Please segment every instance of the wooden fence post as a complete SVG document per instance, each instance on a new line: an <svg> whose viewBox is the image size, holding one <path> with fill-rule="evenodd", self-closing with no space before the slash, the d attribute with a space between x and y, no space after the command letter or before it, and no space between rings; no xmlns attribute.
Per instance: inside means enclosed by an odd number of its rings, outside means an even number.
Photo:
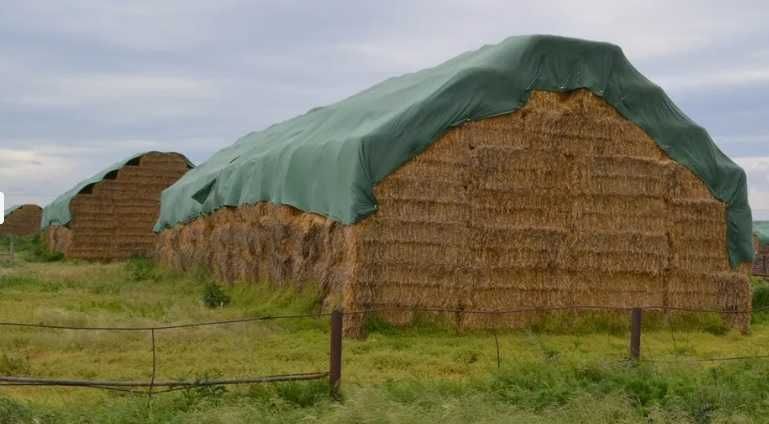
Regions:
<svg viewBox="0 0 769 424"><path fill-rule="evenodd" d="M9 235L10 240L9 251L11 262L15 262L15 245L14 247L15 238L13 235Z"/></svg>
<svg viewBox="0 0 769 424"><path fill-rule="evenodd" d="M342 341L343 319L343 313L338 310L334 310L331 315L330 348L329 379L330 391L331 397L339 401L340 397L339 391L341 380L342 356Z"/></svg>
<svg viewBox="0 0 769 424"><path fill-rule="evenodd" d="M642 312L641 308L633 308L631 312L631 323L630 346L630 359L636 361L640 358L641 340L641 332Z"/></svg>

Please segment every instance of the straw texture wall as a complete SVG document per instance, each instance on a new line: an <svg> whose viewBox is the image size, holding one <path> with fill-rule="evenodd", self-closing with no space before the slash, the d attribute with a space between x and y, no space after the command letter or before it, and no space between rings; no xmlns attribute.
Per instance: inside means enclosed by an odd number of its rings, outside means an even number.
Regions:
<svg viewBox="0 0 769 424"><path fill-rule="evenodd" d="M754 249L756 253L753 264L752 269L752 273L758 275L769 275L769 245L761 246L760 242L756 236L753 237Z"/></svg>
<svg viewBox="0 0 769 424"><path fill-rule="evenodd" d="M207 265L225 279L295 281L335 279L334 287L342 287L342 296L334 296L347 310L427 307L490 311L519 308L586 305L605 306L659 306L743 310L750 309L749 264L734 272L727 257L725 205L714 199L703 183L686 168L670 160L642 130L620 116L613 108L586 90L562 94L534 91L526 107L513 113L467 124L450 130L427 150L381 181L375 190L380 210L353 226L341 227L310 214L294 212L290 218L266 217L281 208L259 204L260 220L280 220L285 242L296 252L318 246L300 221L317 219L329 233L344 233L323 246L330 252L344 252L345 257L327 263L344 263L344 272L325 271L333 278L295 268L285 274L247 268L250 259L268 263L286 257L284 253L274 254L266 247L279 244L281 232L248 222L251 207L223 211L162 233L159 248L161 261L184 269L196 264ZM536 314L492 315L462 313L450 315L460 327L523 326ZM383 318L398 324L408 324L414 316L405 312L381 312ZM749 315L728 315L736 327L747 328ZM346 333L356 335L362 322L348 317ZM217 241L241 238L237 244Z"/></svg>
<svg viewBox="0 0 769 424"><path fill-rule="evenodd" d="M7 216L3 224L0 224L0 236L14 235L15 236L24 236L33 234L39 231L40 227L42 210L39 206L32 204L25 204L20 207Z"/></svg>
<svg viewBox="0 0 769 424"><path fill-rule="evenodd" d="M343 295L353 289L343 286L354 282L352 275L354 252L356 245L355 227L342 225L318 215L303 213L289 206L261 203L257 205L223 209L206 218L202 218L182 227L162 232L159 239L157 255L164 264L178 270L194 271L201 267L212 272L220 279L228 281L267 281L279 284L292 284L300 286L306 283L319 284L328 307L341 304Z"/></svg>
<svg viewBox="0 0 769 424"><path fill-rule="evenodd" d="M86 188L71 200L70 206L72 221L66 226L51 226L46 230L45 237L49 249L62 252L69 258L106 261L124 259L137 255L152 255L156 237L152 229L159 213L161 192L181 177L189 169L184 156L173 153L148 153L129 163L102 181Z"/></svg>

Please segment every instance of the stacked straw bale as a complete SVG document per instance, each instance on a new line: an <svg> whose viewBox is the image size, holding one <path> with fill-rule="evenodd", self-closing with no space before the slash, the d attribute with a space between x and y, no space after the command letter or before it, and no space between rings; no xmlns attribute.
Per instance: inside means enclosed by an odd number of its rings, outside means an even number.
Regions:
<svg viewBox="0 0 769 424"><path fill-rule="evenodd" d="M135 159L94 185L87 187L70 201L72 220L67 226L54 225L45 230L45 239L49 249L63 253L69 258L106 261L126 259L135 256L151 255L154 251L156 236L152 230L159 213L160 203L160 193L187 172L189 164L181 154L152 152Z"/></svg>
<svg viewBox="0 0 769 424"><path fill-rule="evenodd" d="M261 203L242 207L223 209L204 219L198 219L183 227L183 231L166 231L161 234L158 246L158 254L167 264L176 269L193 271L202 266L215 272L218 278L230 281L267 281L300 285L307 282L324 282L324 292L343 293L342 288L338 285L350 279L354 246L353 227L345 227L318 215L302 213L292 207Z"/></svg>
<svg viewBox="0 0 769 424"><path fill-rule="evenodd" d="M753 235L753 241L755 253L755 256L752 268L752 273L758 275L769 275L769 245L764 245L762 246L757 236Z"/></svg>
<svg viewBox="0 0 769 424"><path fill-rule="evenodd" d="M641 307L656 306L715 309L723 311L748 310L751 306L747 264L735 271L730 267L726 243L726 208L691 171L668 158L646 133L588 90L567 93L533 92L526 106L517 112L454 127L422 153L382 180L375 188L379 211L354 225L345 226L315 215L267 203L224 210L160 233L158 256L166 264L185 270L203 263L223 279L291 283L318 281L324 289L327 306L342 305L346 310L379 309L378 316L396 324L409 324L415 314L392 309L441 308L489 312L512 309L581 306ZM534 313L502 314L453 313L448 316L462 328L524 325L538 315ZM347 316L346 334L360 334L363 315ZM749 322L749 314L729 314L730 323L745 330Z"/></svg>
<svg viewBox="0 0 769 424"><path fill-rule="evenodd" d="M0 224L0 236L25 236L34 234L39 231L42 212L42 207L32 204L25 204L16 209L7 216L3 224Z"/></svg>

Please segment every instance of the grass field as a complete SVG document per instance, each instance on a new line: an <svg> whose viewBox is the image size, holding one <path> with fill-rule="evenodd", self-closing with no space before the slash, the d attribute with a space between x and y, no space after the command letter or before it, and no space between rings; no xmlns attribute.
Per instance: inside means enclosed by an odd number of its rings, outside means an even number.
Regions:
<svg viewBox="0 0 769 424"><path fill-rule="evenodd" d="M498 369L494 334L484 331L458 334L450 327L426 321L410 329L396 329L379 322L370 322L367 340L344 340L343 397L341 403L329 399L326 381L198 389L156 396L149 405L147 397L86 389L22 388L0 387L0 423L225 423L258 422L400 423L619 422L769 422L769 359L697 363L696 358L769 354L769 320L756 316L751 335L726 330L715 317L676 319L672 328L663 320L649 320L643 339L643 357L671 362L624 362L627 350L626 318L597 316L580 320L558 315L529 330L499 332L501 365ZM181 275L157 269L144 259L109 265L65 262L41 252L33 241L20 241L20 261L0 264L0 320L83 326L137 326L217 320L250 316L317 312L314 292L242 284L222 288L231 301L226 306L210 308L204 304L205 295L217 297L204 273ZM328 354L328 318L283 320L158 332L158 380L253 376L327 370ZM58 378L148 380L151 373L150 337L143 333L61 331L0 327L0 374ZM769 303L769 287L757 282L755 302Z"/></svg>

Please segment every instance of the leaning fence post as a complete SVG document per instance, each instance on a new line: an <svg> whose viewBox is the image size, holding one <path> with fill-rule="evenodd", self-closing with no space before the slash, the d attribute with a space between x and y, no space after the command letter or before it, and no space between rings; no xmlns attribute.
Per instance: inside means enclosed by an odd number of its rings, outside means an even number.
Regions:
<svg viewBox="0 0 769 424"><path fill-rule="evenodd" d="M640 357L641 332L642 312L641 308L633 308L631 312L631 323L630 346L630 360L638 360Z"/></svg>
<svg viewBox="0 0 769 424"><path fill-rule="evenodd" d="M339 399L339 392L341 380L342 354L342 347L343 313L338 310L334 310L331 315L330 348L329 379L330 390L331 396L335 399Z"/></svg>

